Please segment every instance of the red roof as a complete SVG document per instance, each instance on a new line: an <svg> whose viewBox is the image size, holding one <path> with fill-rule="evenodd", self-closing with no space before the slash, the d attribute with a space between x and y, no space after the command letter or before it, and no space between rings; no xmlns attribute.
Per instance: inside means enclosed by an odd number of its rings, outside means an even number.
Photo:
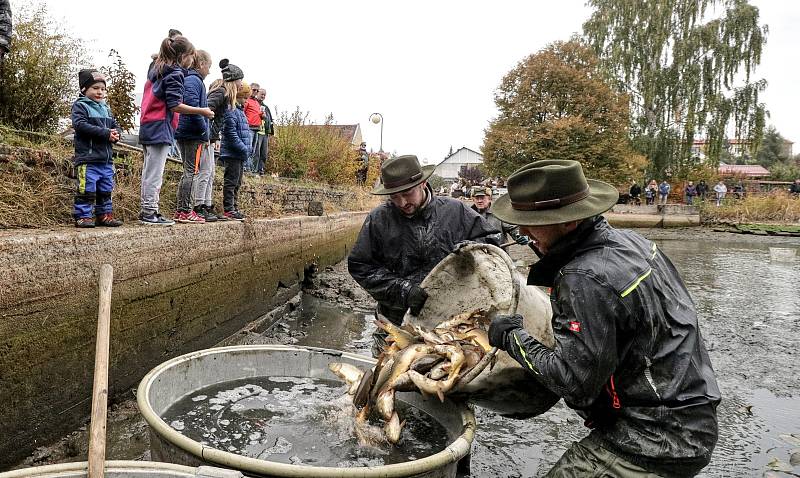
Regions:
<svg viewBox="0 0 800 478"><path fill-rule="evenodd" d="M760 165L727 165L723 164L719 166L718 170L721 175L756 177L760 177L769 176L770 172Z"/></svg>

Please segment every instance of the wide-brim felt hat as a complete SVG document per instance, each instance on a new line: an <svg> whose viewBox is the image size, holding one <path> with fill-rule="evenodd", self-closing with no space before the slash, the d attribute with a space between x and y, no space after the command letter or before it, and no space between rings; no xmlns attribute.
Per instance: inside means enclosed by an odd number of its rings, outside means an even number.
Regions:
<svg viewBox="0 0 800 478"><path fill-rule="evenodd" d="M507 185L508 193L495 200L490 211L502 221L510 224L530 226L541 226L566 223L595 216L607 211L616 204L619 194L615 187L604 182L585 178L581 165L577 161L567 160L541 160L529 164L516 171L508 178Z"/></svg>
<svg viewBox="0 0 800 478"><path fill-rule="evenodd" d="M377 195L389 195L401 192L410 189L424 181L434 173L435 165L420 166L418 159L415 155L403 155L387 159L381 167L381 183L373 189L372 194Z"/></svg>

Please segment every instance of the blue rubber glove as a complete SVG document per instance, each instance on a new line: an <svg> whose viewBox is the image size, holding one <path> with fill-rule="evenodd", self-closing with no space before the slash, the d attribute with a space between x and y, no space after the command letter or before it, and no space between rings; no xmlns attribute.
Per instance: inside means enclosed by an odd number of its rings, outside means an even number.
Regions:
<svg viewBox="0 0 800 478"><path fill-rule="evenodd" d="M490 345L502 350L506 350L506 337L508 332L516 329L523 328L523 317L518 314L513 315L497 315L492 321L488 333L489 341Z"/></svg>

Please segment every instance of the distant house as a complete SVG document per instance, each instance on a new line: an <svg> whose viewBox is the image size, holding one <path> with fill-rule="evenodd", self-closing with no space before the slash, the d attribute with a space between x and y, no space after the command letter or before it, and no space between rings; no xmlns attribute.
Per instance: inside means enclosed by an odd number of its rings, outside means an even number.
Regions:
<svg viewBox="0 0 800 478"><path fill-rule="evenodd" d="M718 169L720 176L725 177L737 177L751 179L758 179L768 177L770 174L769 170L759 165L729 165L722 163Z"/></svg>
<svg viewBox="0 0 800 478"><path fill-rule="evenodd" d="M360 147L360 146L363 141L360 124L356 124L352 125L305 125L302 127L320 131L332 131L346 141L356 148Z"/></svg>
<svg viewBox="0 0 800 478"><path fill-rule="evenodd" d="M727 150L731 157L736 159L751 158L751 142L746 139L733 138L727 140ZM708 142L704 139L697 139L693 141L692 150L692 156L696 157L702 160L706 158L706 153ZM782 154L787 157L793 156L793 142L788 140L784 139L782 150Z"/></svg>
<svg viewBox="0 0 800 478"><path fill-rule="evenodd" d="M472 167L476 167L483 164L483 156L479 153L466 147L462 147L451 153L441 162L437 166L433 173L443 178L446 181L456 181L459 177L459 172L462 166Z"/></svg>

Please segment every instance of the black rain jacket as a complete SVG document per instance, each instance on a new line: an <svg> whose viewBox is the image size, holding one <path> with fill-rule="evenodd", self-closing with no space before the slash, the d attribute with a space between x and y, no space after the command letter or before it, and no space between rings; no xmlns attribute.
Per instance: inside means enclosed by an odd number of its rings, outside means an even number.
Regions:
<svg viewBox="0 0 800 478"><path fill-rule="evenodd" d="M587 419L586 425L593 429L590 436L606 448L631 462L664 476L692 476L709 463L718 435L716 409L721 397L709 357L701 336L694 304L675 267L654 243L633 232L613 229L601 216L585 221L531 267L528 284L551 287L552 322L557 345L551 351L519 328L506 335L505 349L539 380Z"/></svg>
<svg viewBox="0 0 800 478"><path fill-rule="evenodd" d="M364 223L348 259L348 269L354 280L378 301L379 311L392 321L399 325L408 306L408 294L413 286L419 285L429 272L462 241L486 242L497 245L499 240L499 232L461 201L446 197L435 196L428 185L427 192L430 202L410 218L388 200L370 212Z"/></svg>
<svg viewBox="0 0 800 478"><path fill-rule="evenodd" d="M497 216L490 212L490 207L480 211L474 203L471 208L479 214L493 227L501 231L500 239L501 245L507 242L509 236L516 241L521 235L518 226L502 222Z"/></svg>

